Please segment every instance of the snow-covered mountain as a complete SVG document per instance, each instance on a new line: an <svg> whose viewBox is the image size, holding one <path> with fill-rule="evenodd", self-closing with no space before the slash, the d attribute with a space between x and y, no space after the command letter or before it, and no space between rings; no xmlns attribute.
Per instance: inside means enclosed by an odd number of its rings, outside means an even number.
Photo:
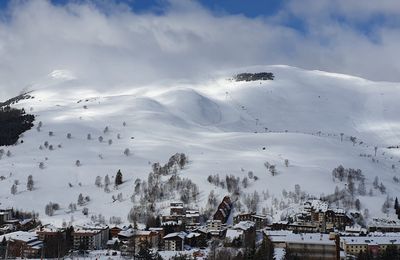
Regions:
<svg viewBox="0 0 400 260"><path fill-rule="evenodd" d="M14 146L1 148L12 153L10 157L4 155L0 161L0 174L6 178L0 181L0 207L11 206L15 208L39 212L42 221L60 224L63 220L70 221L72 215L76 222L86 219L79 210L73 213L67 213L69 204L76 201L80 193L90 196L89 215L102 213L105 217L118 216L125 222L132 205L131 198L136 177L146 180L153 162L166 163L169 157L178 152L185 153L191 161L179 174L190 179L199 186L200 193L199 200L191 206L205 207L209 192L214 189L220 200L228 191L210 184L206 178L211 174L219 174L222 178L229 173L244 179L250 170L258 177L258 181L250 180L248 187L242 189L243 195L257 190L260 194L268 192L270 196L266 200L261 199L259 210L272 207L274 198L282 200L282 190L293 191L295 184L299 184L302 190L317 197L333 193L336 185L344 189L347 182L332 181L332 170L338 166L361 169L366 178L368 192L376 175L387 188L386 195L373 188L373 196L359 196L362 208L368 208L371 215L382 216L381 206L387 195L396 196L400 190L400 185L392 180L400 172L400 149L386 149L400 144L399 101L400 85L394 83L374 82L352 76L316 71L308 71L286 66L260 66L212 74L200 82L163 82L149 86L111 86L106 93L97 92L96 88L74 76L73 71L57 70L35 83L30 94L35 98L20 101L15 107L23 108L36 116L35 127L20 137L24 142ZM113 179L119 168L122 172L125 183L108 193L95 185L96 176L104 177L107 173ZM276 80L241 82L232 81L232 76L241 72L255 72L266 71L274 73ZM61 208L51 217L45 215L45 205L50 202L60 203ZM36 185L33 191L26 191L27 175L32 175ZM273 177L265 166L265 161L276 166L277 174ZM18 193L12 196L10 189L15 180L19 180ZM124 196L122 202L112 200L119 192ZM51 150L43 145L47 141L55 149ZM128 157L124 153L126 147L132 152ZM274 218L279 219L279 210L275 211ZM356 142L349 141L351 136L356 137ZM285 167L285 159L289 159L289 166ZM103 136L103 142L99 142L98 136ZM82 166L75 166L78 159ZM374 146L378 147L375 158ZM42 161L45 168L38 167ZM40 121L43 125L37 130ZM49 136L50 130L55 135Z"/></svg>

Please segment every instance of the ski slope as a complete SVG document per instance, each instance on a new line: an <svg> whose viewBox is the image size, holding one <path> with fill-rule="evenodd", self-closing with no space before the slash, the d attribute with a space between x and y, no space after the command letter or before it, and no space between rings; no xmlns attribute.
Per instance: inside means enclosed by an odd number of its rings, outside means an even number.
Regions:
<svg viewBox="0 0 400 260"><path fill-rule="evenodd" d="M1 148L12 152L12 157L3 156L0 162L0 175L7 177L0 182L0 207L10 206L20 209L39 212L42 221L61 225L63 220L77 223L89 220L79 211L69 214L67 208L70 202L76 203L79 193L92 197L87 206L91 215L102 213L107 219L112 216L120 216L124 222L132 205L131 198L135 178L147 179L153 162L165 163L175 152L182 152L189 156L190 164L179 174L194 181L200 187L200 199L192 207L205 208L208 193L213 189L221 199L228 192L207 182L207 175L218 174L222 177L229 173L242 178L251 170L258 177L259 181L250 181L245 193L268 191L271 197L260 203L259 209L272 207L273 198L282 199L282 189L293 192L295 184L299 184L301 189L314 196L333 193L336 185L343 188L345 183L333 183L331 173L334 168L342 164L345 168L360 168L366 178L368 192L376 175L386 185L389 196L396 196L400 190L400 184L393 183L393 176L399 176L399 149L386 149L387 145L400 145L400 125L398 113L399 109L400 85L395 83L374 82L352 76L316 71L308 71L292 67L279 65L253 67L215 73L200 82L162 82L149 86L110 86L109 91L101 93L96 91L96 87L75 77L73 71L59 70L53 72L33 85L31 94L35 98L19 102L15 107L22 107L36 115L35 125L40 121L44 124L39 132L34 128L24 134L22 144ZM112 181L119 168L123 172L124 184L108 193L94 185L96 176L110 175ZM368 208L372 216L383 216L380 209L387 195L374 190L374 197L366 196L359 197L363 208ZM230 79L235 73L271 71L275 76L275 81L236 82ZM45 206L49 201L59 203L62 208L50 217L44 214ZM276 165L278 174L272 177L264 166L265 161ZM31 173L35 182L35 190L26 191L27 176ZM374 146L378 146L377 163L359 154L374 154ZM18 193L11 196L10 189L15 180L19 180ZM111 196L123 192L123 202L113 202ZM54 146L54 150L38 148L46 141ZM349 136L357 136L357 144L350 143ZM126 148L130 148L131 156L123 155ZM275 212L272 218L279 219L279 212ZM284 159L289 159L289 167L285 167ZM39 162L44 162L45 168L39 169ZM81 167L75 165L76 159L81 161ZM110 132L102 133L107 125ZM67 133L71 133L72 139L67 139ZM344 133L344 141L340 137L340 133ZM104 138L103 142L98 141L99 136ZM54 136L49 136L49 131L54 132ZM86 140L90 132L92 139ZM159 207L167 206L166 202Z"/></svg>

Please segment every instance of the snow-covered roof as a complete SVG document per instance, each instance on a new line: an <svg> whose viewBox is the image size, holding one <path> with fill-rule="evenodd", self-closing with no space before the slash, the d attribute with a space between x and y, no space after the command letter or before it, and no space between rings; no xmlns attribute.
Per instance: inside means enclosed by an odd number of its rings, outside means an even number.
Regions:
<svg viewBox="0 0 400 260"><path fill-rule="evenodd" d="M387 236L377 237L379 236L371 237L372 236L362 237L355 236L351 237L341 237L341 240L347 244L352 245L386 245L391 244L400 245L400 237L391 237Z"/></svg>
<svg viewBox="0 0 400 260"><path fill-rule="evenodd" d="M312 233L306 233L296 234L291 231L285 230L264 230L264 233L270 238L272 242L279 243L283 243L306 244L316 244L335 245L335 241L334 240L330 240L328 234Z"/></svg>
<svg viewBox="0 0 400 260"><path fill-rule="evenodd" d="M355 232L359 233L362 232L366 233L367 231L368 230L364 228L359 225L355 224L357 225L350 226L346 226L345 228L345 232Z"/></svg>
<svg viewBox="0 0 400 260"><path fill-rule="evenodd" d="M400 227L400 220L395 219L377 218L373 218L368 224L368 226L372 226L387 227Z"/></svg>
<svg viewBox="0 0 400 260"><path fill-rule="evenodd" d="M117 242L119 242L119 239L117 238L113 238L110 240L108 240L106 244L109 245L113 245Z"/></svg>
<svg viewBox="0 0 400 260"><path fill-rule="evenodd" d="M153 228L149 228L149 230L154 231L163 231L164 229L160 227L151 227Z"/></svg>
<svg viewBox="0 0 400 260"><path fill-rule="evenodd" d="M227 229L226 234L226 238L230 239L231 241L237 238L238 238L243 235L243 231L241 230L231 229Z"/></svg>
<svg viewBox="0 0 400 260"><path fill-rule="evenodd" d="M255 225L255 223L251 221L242 221L240 222L234 226L234 229L240 229L245 231L249 229L254 227Z"/></svg>
<svg viewBox="0 0 400 260"><path fill-rule="evenodd" d="M304 233L296 234L292 233L287 235L285 241L286 243L305 244L319 244L330 245L335 246L335 240L331 240L328 234L312 233Z"/></svg>
<svg viewBox="0 0 400 260"><path fill-rule="evenodd" d="M186 237L188 238L199 237L201 234L200 233L193 232L189 233Z"/></svg>
<svg viewBox="0 0 400 260"><path fill-rule="evenodd" d="M2 241L5 237L6 239L7 240L17 240L27 242L34 241L38 239L38 236L33 232L18 231L10 233L0 236L0 241Z"/></svg>
<svg viewBox="0 0 400 260"><path fill-rule="evenodd" d="M128 238L132 237L135 233L135 230L132 228L128 228L130 229L123 230L118 233L119 236L122 236Z"/></svg>
<svg viewBox="0 0 400 260"><path fill-rule="evenodd" d="M56 232L60 231L60 228L55 227L54 225L48 224L46 225L41 227L37 229L37 232Z"/></svg>
<svg viewBox="0 0 400 260"><path fill-rule="evenodd" d="M136 235L141 236L148 236L153 232L151 231L141 230L137 230L136 233Z"/></svg>
<svg viewBox="0 0 400 260"><path fill-rule="evenodd" d="M176 233L171 233L165 236L164 235L164 239L172 238L174 237L178 237L182 239L183 239L188 235L184 232L174 232Z"/></svg>

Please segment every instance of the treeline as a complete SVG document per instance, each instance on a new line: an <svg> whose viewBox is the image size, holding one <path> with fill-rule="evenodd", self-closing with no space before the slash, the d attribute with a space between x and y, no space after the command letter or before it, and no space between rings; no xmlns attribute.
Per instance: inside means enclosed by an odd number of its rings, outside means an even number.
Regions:
<svg viewBox="0 0 400 260"><path fill-rule="evenodd" d="M183 169L184 167L188 162L188 157L183 153L177 153L175 154L169 158L168 163L167 163L163 166L161 166L158 162L153 164L152 167L153 173L157 175L163 175L176 174L178 170L179 169Z"/></svg>
<svg viewBox="0 0 400 260"><path fill-rule="evenodd" d="M24 132L32 128L34 119L35 119L34 115L26 114L24 109L17 109L8 106L4 107L0 107L0 146L7 145L11 145L15 144L18 140L19 136Z"/></svg>
<svg viewBox="0 0 400 260"><path fill-rule="evenodd" d="M262 72L258 73L242 73L238 74L233 78L237 81L248 81L265 80L273 80L274 78L274 77L273 73L269 72Z"/></svg>

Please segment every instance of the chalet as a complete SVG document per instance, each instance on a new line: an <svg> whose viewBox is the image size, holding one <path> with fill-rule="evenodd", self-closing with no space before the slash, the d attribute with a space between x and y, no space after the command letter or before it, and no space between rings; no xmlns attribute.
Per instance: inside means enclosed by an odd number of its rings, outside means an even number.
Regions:
<svg viewBox="0 0 400 260"><path fill-rule="evenodd" d="M45 257L52 258L60 257L65 255L67 250L66 245L66 230L57 228L51 225L45 225L47 226L42 226L37 229L36 233L39 239L45 243Z"/></svg>
<svg viewBox="0 0 400 260"><path fill-rule="evenodd" d="M184 207L182 202L174 202L170 203L170 215L175 216L173 215L178 215L183 216L184 214Z"/></svg>
<svg viewBox="0 0 400 260"><path fill-rule="evenodd" d="M219 220L223 223L227 223L226 222L230 214L232 206L232 203L229 196L225 196L219 206L216 212L213 217L214 220Z"/></svg>
<svg viewBox="0 0 400 260"><path fill-rule="evenodd" d="M393 236L376 236L372 235L372 236L361 237L357 236L347 237L340 237L340 246L344 251L348 255L359 256L357 255L362 251L364 252L369 251L374 258L378 256L381 251L386 249L390 245L395 246L398 250L400 247L400 236L395 237Z"/></svg>
<svg viewBox="0 0 400 260"><path fill-rule="evenodd" d="M282 231L265 231L265 235L267 235L272 242L276 248L284 248L290 252L291 256L296 257L299 259L319 259L334 260L339 259L339 255L340 249L337 237L335 234L306 233L295 234L289 231L284 230Z"/></svg>
<svg viewBox="0 0 400 260"><path fill-rule="evenodd" d="M100 247L95 247L100 249L106 246L106 244L109 239L109 235L110 233L109 228L107 225L98 223L90 223L86 224L77 226L78 229L82 231L82 230L89 231L93 231L94 234L95 232L97 237L97 233L99 233L100 239Z"/></svg>
<svg viewBox="0 0 400 260"><path fill-rule="evenodd" d="M120 242L118 238L115 237L111 238L108 242L107 240L106 247L108 249L112 249L117 250L115 249L119 248L119 244Z"/></svg>
<svg viewBox="0 0 400 260"><path fill-rule="evenodd" d="M135 230L133 228L129 228L127 229L121 230L118 234L118 236L117 236L120 241L127 241L131 239L135 234Z"/></svg>
<svg viewBox="0 0 400 260"><path fill-rule="evenodd" d="M256 226L254 222L250 221L241 221L233 227L234 230L242 232L241 233L241 243L243 247L253 247L255 246L256 234Z"/></svg>
<svg viewBox="0 0 400 260"><path fill-rule="evenodd" d="M115 238L118 237L119 232L123 231L122 230L122 228L117 226L113 226L115 227L110 228L110 234L111 238Z"/></svg>
<svg viewBox="0 0 400 260"><path fill-rule="evenodd" d="M8 242L8 256L14 258L18 257L25 258L39 258L43 247L43 242L39 240L38 236L36 234L31 232L18 231L1 236L0 237L0 241L3 241L4 237Z"/></svg>
<svg viewBox="0 0 400 260"><path fill-rule="evenodd" d="M221 237L223 236L226 229L226 225L220 220L208 220L206 224L207 232L213 237Z"/></svg>
<svg viewBox="0 0 400 260"><path fill-rule="evenodd" d="M185 221L185 225L187 230L191 231L195 229L200 226L200 214L198 210L186 210L184 221Z"/></svg>
<svg viewBox="0 0 400 260"><path fill-rule="evenodd" d="M154 228L149 228L149 230L157 234L158 244L158 249L162 250L163 237L165 236L165 232L163 228L162 227L158 228L159 227L152 227Z"/></svg>
<svg viewBox="0 0 400 260"><path fill-rule="evenodd" d="M183 231L182 224L182 222L180 221L166 221L168 222L163 222L162 221L161 226L163 229L165 234L173 233Z"/></svg>
<svg viewBox="0 0 400 260"><path fill-rule="evenodd" d="M345 210L338 208L329 208L327 203L319 200L313 200L305 203L305 209L310 213L310 217L311 221L319 226L317 231L322 232L333 231L337 229L340 230L344 230L347 225L351 225L352 221L350 217L346 214Z"/></svg>
<svg viewBox="0 0 400 260"><path fill-rule="evenodd" d="M374 218L368 223L367 227L369 232L373 232L377 231L382 232L400 232L400 220L394 219L377 218Z"/></svg>
<svg viewBox="0 0 400 260"><path fill-rule="evenodd" d="M240 213L233 218L234 222L234 224L236 224L242 221L251 221L255 223L256 225L256 229L261 229L267 226L268 221L267 221L268 219L266 215L262 215L254 213Z"/></svg>
<svg viewBox="0 0 400 260"><path fill-rule="evenodd" d="M241 230L237 230L232 228L228 228L226 231L225 238L225 244L230 246L231 247L241 247L243 243L243 231Z"/></svg>
<svg viewBox="0 0 400 260"><path fill-rule="evenodd" d="M164 239L164 250L167 251L183 251L184 247L184 243L185 237L188 235L184 232L178 232L174 233L171 233L165 236L164 235L163 241Z"/></svg>
<svg viewBox="0 0 400 260"><path fill-rule="evenodd" d="M207 236L205 233L199 232L190 232L186 237L186 244L192 247L206 247L207 245Z"/></svg>
<svg viewBox="0 0 400 260"><path fill-rule="evenodd" d="M148 247L154 248L158 248L159 244L159 236L157 232L151 231L141 230L137 230L134 237L135 245L136 248L138 249L143 246Z"/></svg>
<svg viewBox="0 0 400 260"><path fill-rule="evenodd" d="M76 250L92 250L99 249L103 248L102 238L101 231L99 230L93 230L81 229L77 228L72 234L73 238L73 249ZM106 245L107 241L106 242L104 245Z"/></svg>
<svg viewBox="0 0 400 260"><path fill-rule="evenodd" d="M4 224L6 221L12 219L12 215L13 209L9 208L10 209L0 209L0 225Z"/></svg>

